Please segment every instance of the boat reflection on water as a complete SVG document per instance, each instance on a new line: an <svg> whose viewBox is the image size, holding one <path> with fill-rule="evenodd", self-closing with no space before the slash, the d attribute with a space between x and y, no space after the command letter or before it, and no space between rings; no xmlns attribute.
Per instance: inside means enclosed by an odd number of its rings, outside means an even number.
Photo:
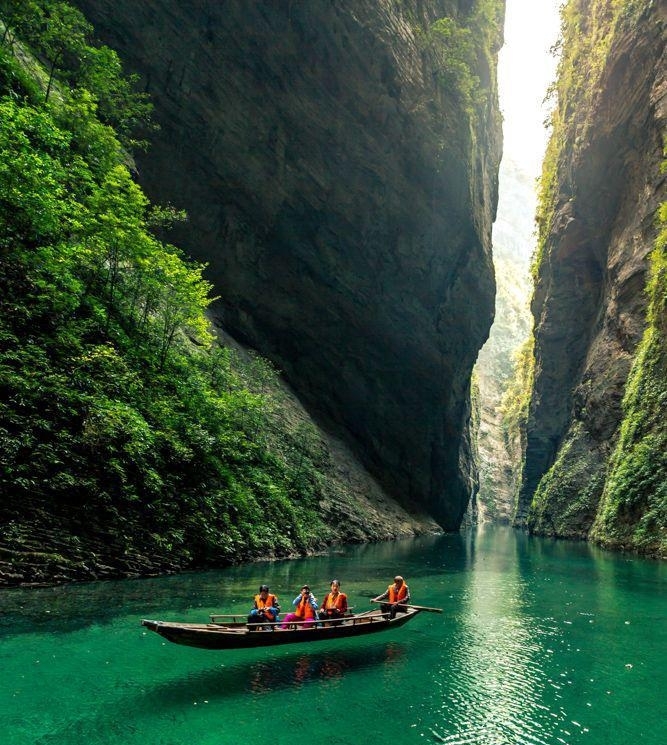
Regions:
<svg viewBox="0 0 667 745"><path fill-rule="evenodd" d="M300 686L317 681L334 681L342 678L348 673L384 664L395 664L407 659L406 648L401 643L392 642L385 645L380 645L371 649L366 648L355 650L331 651L324 653L304 653L279 659L267 659L257 662L249 672L247 689L256 694L263 694L283 687Z"/></svg>
<svg viewBox="0 0 667 745"><path fill-rule="evenodd" d="M141 709L148 706L154 711L172 712L198 704L212 704L255 695L260 697L280 691L320 684L332 684L355 677L355 673L386 667L394 680L396 672L392 666L408 663L408 645L392 641L384 644L357 644L352 648L338 649L333 645L308 653L285 648L280 655L267 651L260 660L255 653L240 652L237 658L218 665L212 669L193 671L186 675L179 674L169 680L154 684L137 695L135 705Z"/></svg>

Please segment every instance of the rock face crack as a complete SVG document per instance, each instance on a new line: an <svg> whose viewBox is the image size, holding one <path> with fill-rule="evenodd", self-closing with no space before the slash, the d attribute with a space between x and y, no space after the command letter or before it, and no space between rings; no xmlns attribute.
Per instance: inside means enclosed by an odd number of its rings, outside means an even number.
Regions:
<svg viewBox="0 0 667 745"><path fill-rule="evenodd" d="M138 158L139 179L153 200L173 203L189 213L189 223L169 238L209 265L209 277L222 298L214 310L228 332L272 359L323 426L347 441L384 487L404 504L425 506L446 530L459 527L475 480L468 439L470 372L492 321L494 288L489 235L496 204L496 177L500 153L500 120L494 93L473 127L455 96L441 88L420 33L438 17L462 12L456 2L381 2L366 0L250 3L240 0L218 3L165 0L82 0L78 2L104 42L117 49L130 71L139 72L155 104L155 120L161 126L148 153Z"/></svg>

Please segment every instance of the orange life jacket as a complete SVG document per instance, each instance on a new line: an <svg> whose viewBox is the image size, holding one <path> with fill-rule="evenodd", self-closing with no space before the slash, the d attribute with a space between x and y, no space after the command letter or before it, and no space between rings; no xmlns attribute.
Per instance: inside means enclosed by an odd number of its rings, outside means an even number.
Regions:
<svg viewBox="0 0 667 745"><path fill-rule="evenodd" d="M306 620L307 619L315 619L315 611L310 603L308 598L304 599L302 598L296 608L295 614L298 618Z"/></svg>
<svg viewBox="0 0 667 745"><path fill-rule="evenodd" d="M277 597L272 594L268 594L266 600L262 599L261 595L257 594L254 599L255 606L258 610L262 610L266 608L273 607L277 606Z"/></svg>
<svg viewBox="0 0 667 745"><path fill-rule="evenodd" d="M323 610L337 610L343 613L347 610L347 598L345 594L339 592L334 598L333 593L329 592L325 598L323 605Z"/></svg>
<svg viewBox="0 0 667 745"><path fill-rule="evenodd" d="M403 582L397 591L394 583L388 587L388 597L389 603L395 603L399 602L407 597L408 593L408 588L407 583Z"/></svg>

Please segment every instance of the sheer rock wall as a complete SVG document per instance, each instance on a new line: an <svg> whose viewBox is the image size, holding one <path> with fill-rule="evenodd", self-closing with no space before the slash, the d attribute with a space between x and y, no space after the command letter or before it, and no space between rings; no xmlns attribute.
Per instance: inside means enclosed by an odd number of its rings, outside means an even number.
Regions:
<svg viewBox="0 0 667 745"><path fill-rule="evenodd" d="M665 51L667 6L664 0L645 5L637 21L622 28L610 45L599 80L587 83L595 90L590 111L571 110L568 138L560 152L557 205L546 241L532 306L535 323L535 378L529 417L522 488L516 522L540 533L577 538L587 538L595 517L622 416L621 402L636 347L645 328L648 259L657 235L656 209L665 198L665 175L660 169L667 116L667 92ZM593 123L585 137L577 137L577 122L586 117Z"/></svg>
<svg viewBox="0 0 667 745"><path fill-rule="evenodd" d="M425 506L445 529L458 528L476 479L468 442L469 378L477 353L487 336L493 313L494 282L489 233L495 210L501 135L493 72L480 61L479 77L493 91L474 128L453 93L446 93L423 40L434 19L449 15L464 23L471 1L322 0L265 2L188 0L79 0L101 39L119 52L129 71L139 72L153 100L159 131L137 163L140 180L152 199L188 210L189 223L169 238L209 265L208 275L222 298L214 309L229 333L273 359L307 407L327 429L344 439L389 492L405 504Z"/></svg>

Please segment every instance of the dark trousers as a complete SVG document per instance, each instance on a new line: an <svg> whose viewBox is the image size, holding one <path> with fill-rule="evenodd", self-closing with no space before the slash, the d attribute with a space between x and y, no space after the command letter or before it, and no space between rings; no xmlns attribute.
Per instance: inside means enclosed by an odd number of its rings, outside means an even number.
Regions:
<svg viewBox="0 0 667 745"><path fill-rule="evenodd" d="M247 625L254 625L272 623L274 622L274 618L272 614L268 613L264 614L250 614L247 619ZM269 627L272 629L275 627Z"/></svg>
<svg viewBox="0 0 667 745"><path fill-rule="evenodd" d="M342 619L336 623L332 623L327 625L337 625L342 622L343 616L344 618L344 613L336 609L330 610L320 610L318 613L318 619L323 620Z"/></svg>
<svg viewBox="0 0 667 745"><path fill-rule="evenodd" d="M403 613L407 613L407 607L403 605L395 605L387 603L383 603L381 606L381 613L388 613L391 619L395 618L397 612Z"/></svg>

